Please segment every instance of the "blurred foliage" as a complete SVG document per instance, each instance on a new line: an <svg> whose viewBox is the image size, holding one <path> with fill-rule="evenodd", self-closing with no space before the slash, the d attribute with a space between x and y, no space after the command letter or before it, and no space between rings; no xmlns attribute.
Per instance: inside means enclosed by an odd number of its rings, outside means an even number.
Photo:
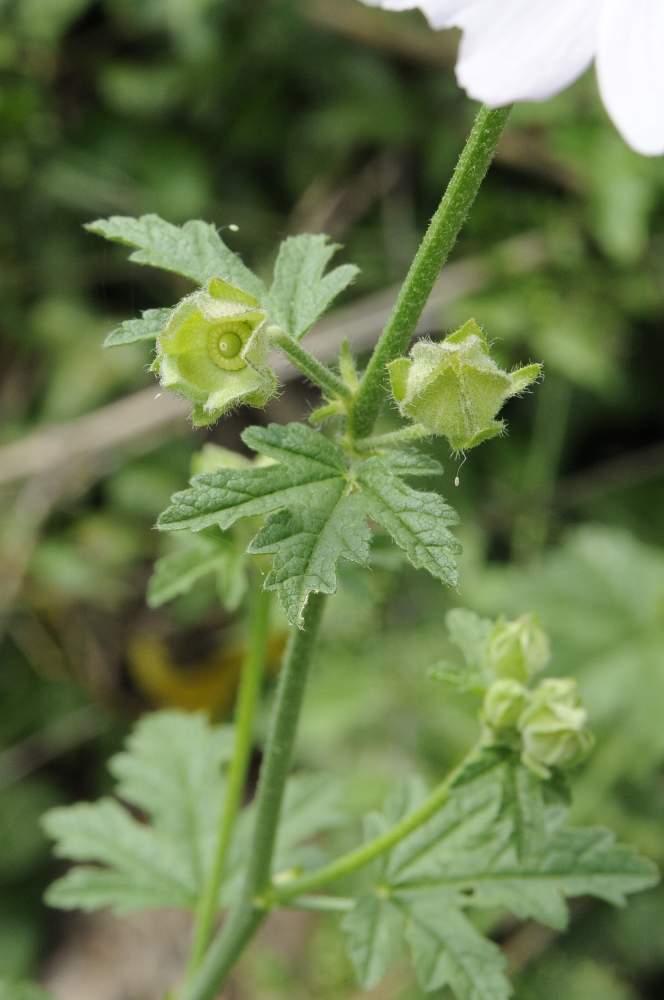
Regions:
<svg viewBox="0 0 664 1000"><path fill-rule="evenodd" d="M544 361L548 378L530 397L506 408L511 435L473 452L452 488L457 463L441 453L462 522L465 564L460 595L445 593L386 553L368 580L350 569L330 610L301 740L300 759L349 779L349 808L360 815L418 762L434 775L456 758L474 737L471 704L428 677L427 669L448 654L442 619L448 607L464 604L486 614L536 612L553 638L552 672L575 675L589 704L598 747L576 779L579 818L602 821L663 864L664 554L664 413L661 388L664 269L664 169L627 149L607 122L589 76L553 102L519 107L455 258L483 256L482 274L441 314L440 329L452 329L473 314L492 338L503 365L530 358ZM451 169L473 112L453 81L451 36L430 34L417 14L395 17L340 0L0 0L0 142L1 448L50 423L70 420L149 383L145 344L101 354L101 339L118 321L174 301L183 290L176 279L133 267L82 231L82 223L106 214L157 212L177 224L192 216L241 229L228 241L262 272L268 268L275 243L290 231L327 229L363 271L351 294L357 299L398 279ZM162 609L147 611L144 594L159 542L150 528L172 492L184 485L191 457L205 438L232 445L248 417L241 413L211 433L185 433L104 458L102 469L73 468L62 484L3 486L0 711L0 824L4 847L0 873L0 997L25 997L15 984L59 955L76 928L41 906L41 891L55 873L35 819L47 807L105 791L103 761L119 745L130 719L147 706L178 701L170 693L203 663L210 666L210 688L227 705L237 669L238 619L219 610L213 577ZM578 906L569 931L553 939L532 926L500 928L500 939L519 970L518 998L646 998L662 995L664 891L654 889L617 914L600 905ZM310 918L292 951L264 943L260 961L243 965L241 980L247 996L347 998L357 995L337 932L329 920ZM541 252L508 278L506 238L531 233ZM275 412L302 417L310 401L295 386L277 402ZM382 997L419 997L406 974L396 973ZM150 683L140 666L150 650ZM151 683L164 674L168 690Z"/></svg>

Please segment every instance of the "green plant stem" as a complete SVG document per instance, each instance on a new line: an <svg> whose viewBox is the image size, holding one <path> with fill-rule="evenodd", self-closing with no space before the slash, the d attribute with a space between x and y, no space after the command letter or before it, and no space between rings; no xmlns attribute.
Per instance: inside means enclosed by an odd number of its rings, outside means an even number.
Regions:
<svg viewBox="0 0 664 1000"><path fill-rule="evenodd" d="M476 747L462 761L427 797L418 808L404 818L383 834L345 854L329 864L311 873L279 886L274 886L266 897L266 905L290 905L290 901L315 891L341 878L346 877L389 851L408 835L425 823L440 810L447 800L451 789L458 777L477 753Z"/></svg>
<svg viewBox="0 0 664 1000"><path fill-rule="evenodd" d="M313 594L304 613L304 628L292 631L279 680L279 685L257 791L255 823L248 853L248 865L243 889L239 902L230 913L218 937L214 940L192 982L185 985L181 1000L214 1000L242 951L266 915L266 911L256 902L270 883L272 860L284 792L291 762L292 752L310 664L324 605L324 595Z"/></svg>
<svg viewBox="0 0 664 1000"><path fill-rule="evenodd" d="M228 772L217 844L212 870L198 908L189 968L189 976L197 968L210 941L219 907L219 895L232 834L244 793L253 740L255 715L265 669L269 639L269 629L271 594L263 589L261 580L256 573L252 581L248 619L247 654L242 670L236 708L234 746L233 755Z"/></svg>
<svg viewBox="0 0 664 1000"><path fill-rule="evenodd" d="M288 357L292 364L314 384L318 386L329 399L340 398L350 402L352 398L351 388L328 367L320 362L315 356L305 349L294 339L277 327L271 327L268 332L272 343L277 347Z"/></svg>
<svg viewBox="0 0 664 1000"><path fill-rule="evenodd" d="M478 113L468 139L446 191L423 239L402 286L390 318L374 350L363 378L351 412L350 429L354 438L363 438L370 434L386 393L385 369L389 363L405 353L435 282L454 245L492 160L510 111L510 107L493 110L482 107Z"/></svg>
<svg viewBox="0 0 664 1000"><path fill-rule="evenodd" d="M354 442L354 448L358 451L364 452L386 448L397 448L403 445L432 436L432 432L419 424L414 424L395 431L368 437Z"/></svg>

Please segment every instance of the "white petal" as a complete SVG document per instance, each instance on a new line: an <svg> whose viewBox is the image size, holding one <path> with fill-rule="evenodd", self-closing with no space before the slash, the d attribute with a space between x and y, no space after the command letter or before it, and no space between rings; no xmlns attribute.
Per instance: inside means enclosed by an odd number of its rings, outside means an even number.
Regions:
<svg viewBox="0 0 664 1000"><path fill-rule="evenodd" d="M424 12L432 27L437 28L447 27L451 23L450 19L462 8L475 0L363 0L364 3L374 6L380 6L387 10L400 11L416 8L420 8Z"/></svg>
<svg viewBox="0 0 664 1000"><path fill-rule="evenodd" d="M660 0L606 0L606 7L601 19L597 68L600 90L608 112L626 141L637 151L646 155L664 155L664 3Z"/></svg>
<svg viewBox="0 0 664 1000"><path fill-rule="evenodd" d="M452 18L453 23L464 29L457 67L457 79L472 97L494 107L521 100L543 100L562 90L582 74L591 62L596 50L600 15L605 0L469 0Z"/></svg>

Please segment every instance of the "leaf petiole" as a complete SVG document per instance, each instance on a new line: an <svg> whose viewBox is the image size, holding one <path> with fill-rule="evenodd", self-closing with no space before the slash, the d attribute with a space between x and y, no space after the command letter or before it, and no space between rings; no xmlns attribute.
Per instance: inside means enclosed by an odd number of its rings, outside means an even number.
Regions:
<svg viewBox="0 0 664 1000"><path fill-rule="evenodd" d="M341 878L348 876L389 851L402 840L425 823L440 810L447 800L453 786L461 774L476 757L481 749L479 746L473 748L469 753L424 800L419 807L382 834L319 869L285 884L273 887L265 899L273 906L290 905L292 900L315 891Z"/></svg>
<svg viewBox="0 0 664 1000"><path fill-rule="evenodd" d="M320 362L316 357L304 348L292 337L276 326L270 326L268 330L268 335L272 344L280 349L297 369L311 382L320 388L328 399L340 398L348 402L352 400L352 392L348 385L328 367Z"/></svg>

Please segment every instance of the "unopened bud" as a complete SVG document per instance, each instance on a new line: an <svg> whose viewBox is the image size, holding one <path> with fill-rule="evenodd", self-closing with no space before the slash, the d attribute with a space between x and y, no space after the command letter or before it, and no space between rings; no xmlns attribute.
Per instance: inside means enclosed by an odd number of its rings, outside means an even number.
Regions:
<svg viewBox="0 0 664 1000"><path fill-rule="evenodd" d="M483 701L482 716L484 723L494 735L506 730L514 729L527 706L529 697L527 689L515 680L507 679L496 680L487 690Z"/></svg>
<svg viewBox="0 0 664 1000"><path fill-rule="evenodd" d="M445 436L455 452L464 452L501 433L505 424L495 419L506 400L524 390L541 375L542 365L533 364L510 373L500 368L491 356L488 342L482 330L474 320L470 320L441 343L419 342L413 348L409 357L396 360L388 366L392 392L402 414L422 425L433 434Z"/></svg>
<svg viewBox="0 0 664 1000"><path fill-rule="evenodd" d="M557 768L564 769L570 768L581 762L591 749L593 742L592 733L586 728L587 714L582 706L575 679L545 679L532 694L530 705L526 708L518 722L522 740L522 758L524 763L542 777L549 777L551 769Z"/></svg>
<svg viewBox="0 0 664 1000"><path fill-rule="evenodd" d="M487 642L487 663L492 675L498 678L510 678L523 682L527 681L546 666L550 659L550 646L548 637L533 614L528 614L512 621L500 619L494 624Z"/></svg>

